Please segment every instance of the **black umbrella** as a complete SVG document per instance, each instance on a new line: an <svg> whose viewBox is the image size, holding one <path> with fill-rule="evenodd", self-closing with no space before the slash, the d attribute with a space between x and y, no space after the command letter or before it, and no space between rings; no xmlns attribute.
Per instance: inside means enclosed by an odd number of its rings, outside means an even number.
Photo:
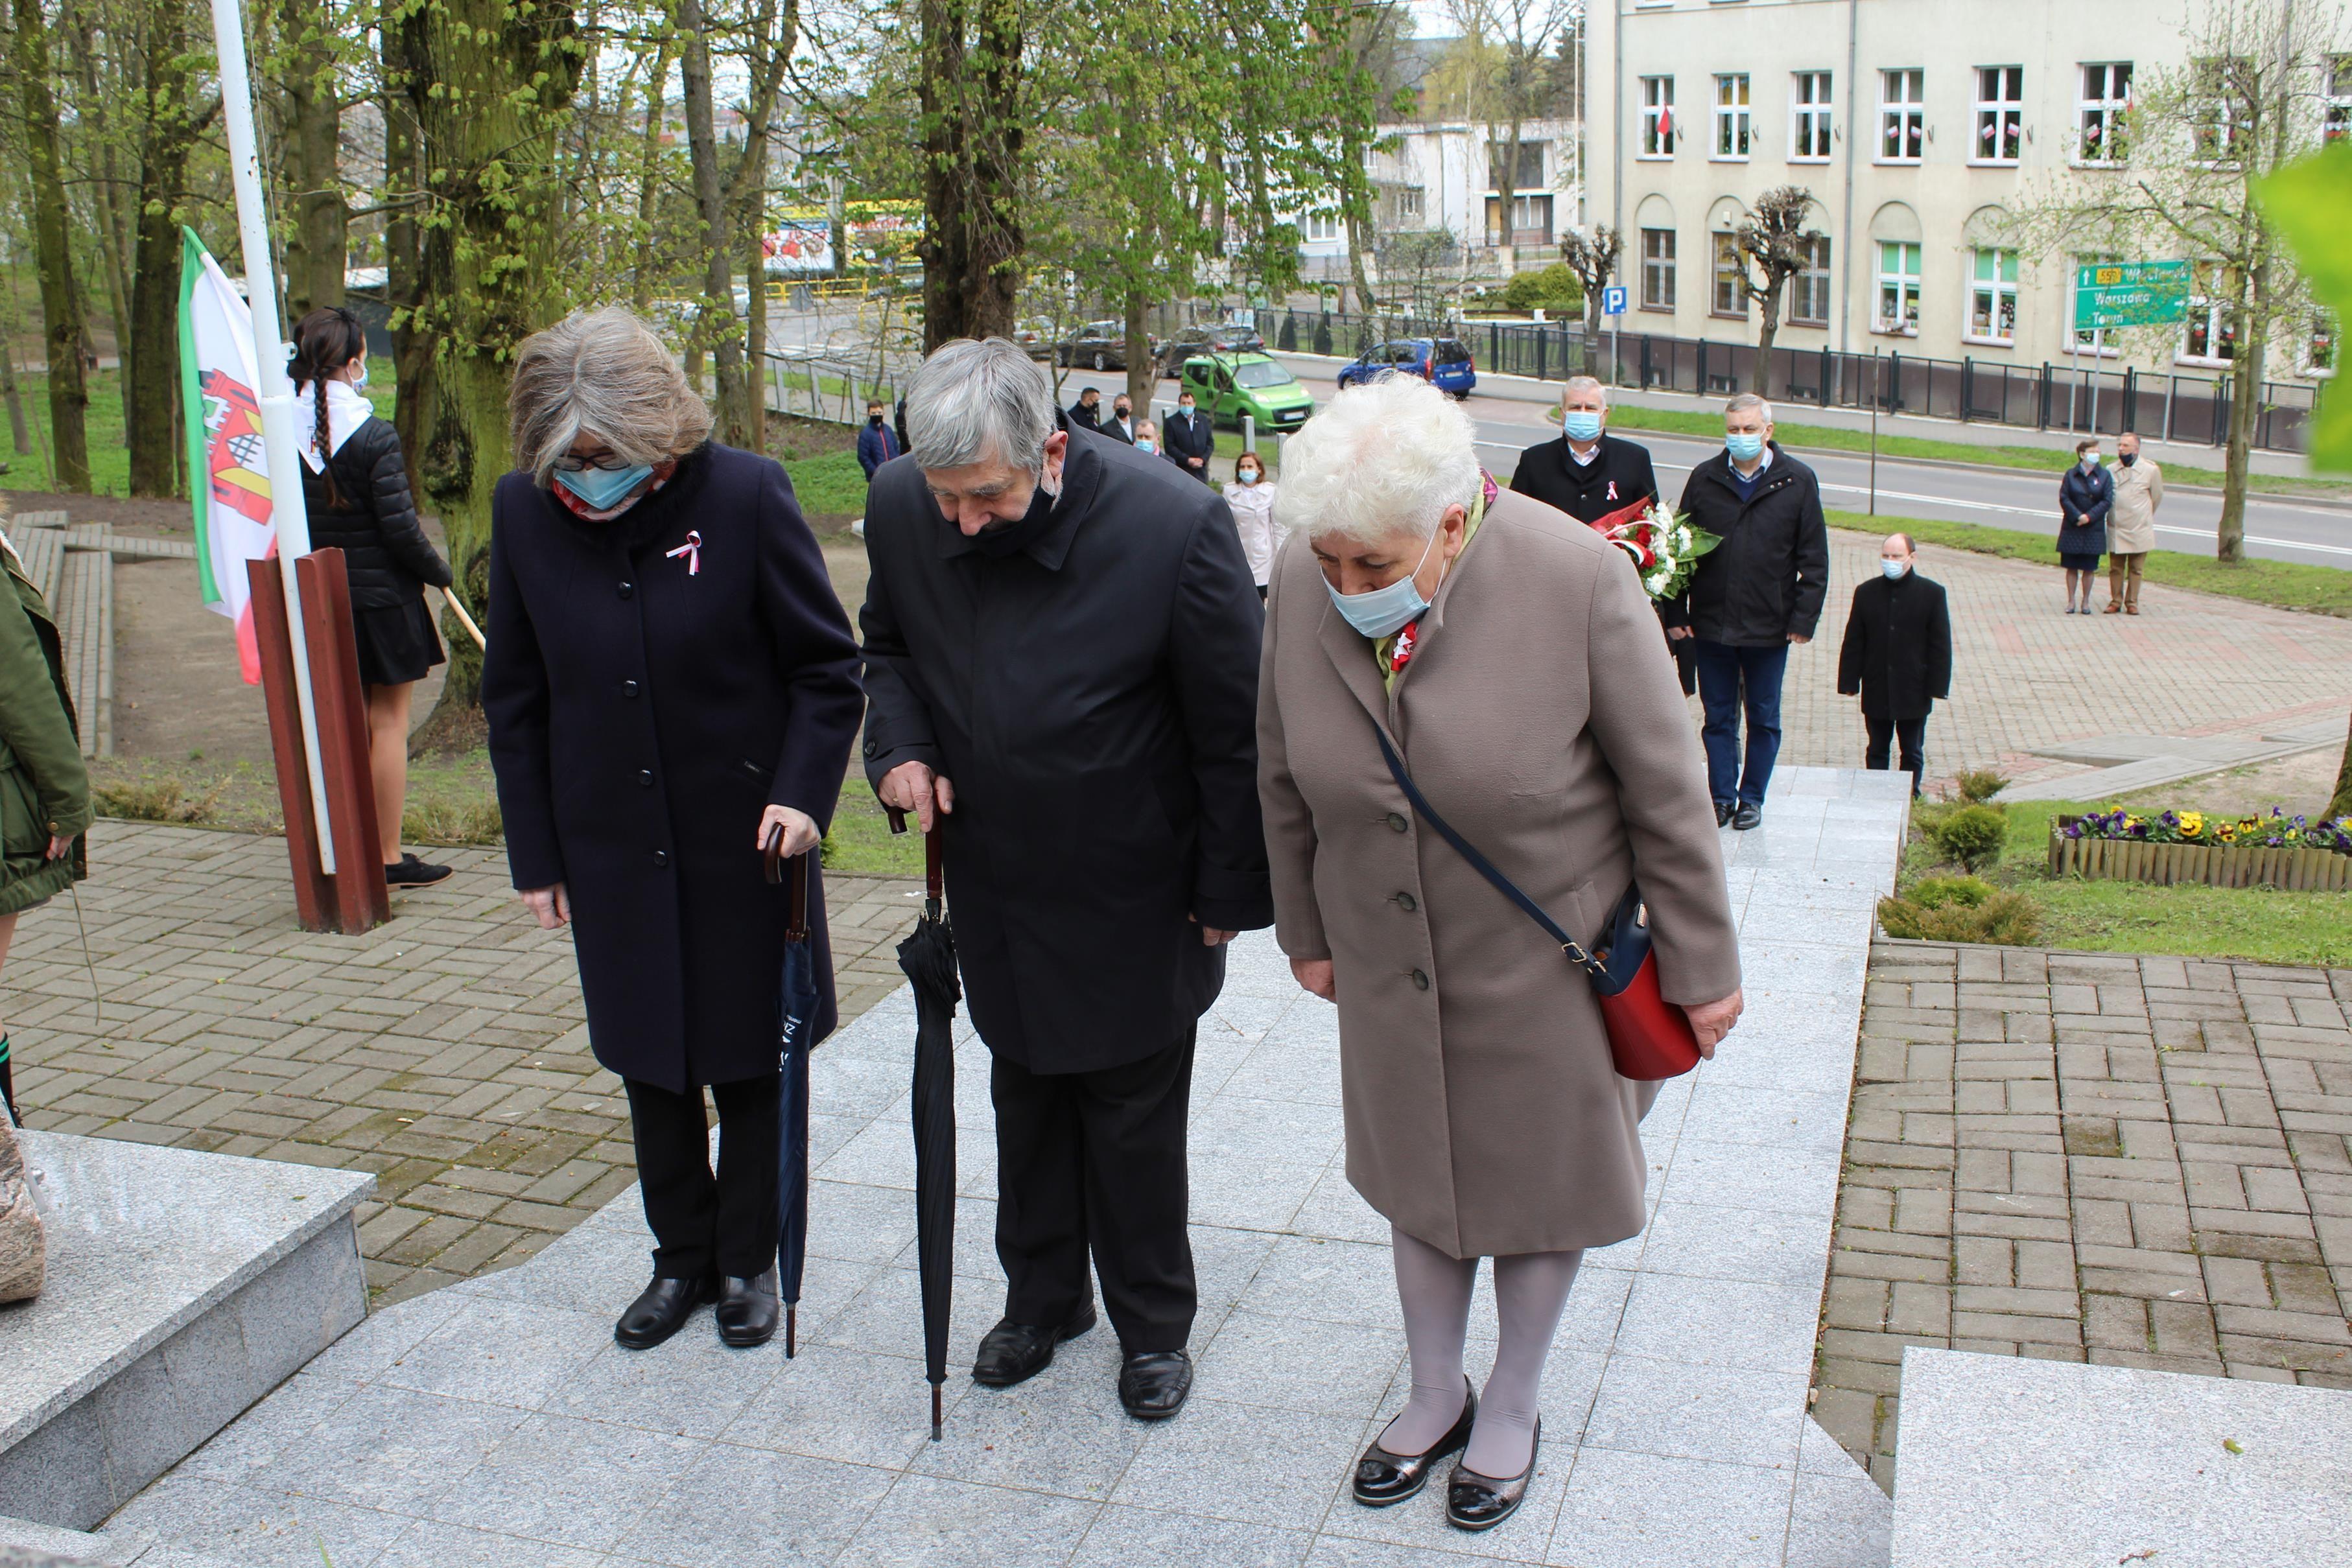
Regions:
<svg viewBox="0 0 2352 1568"><path fill-rule="evenodd" d="M809 1074L810 1045L820 1005L814 948L809 931L809 852L794 857L792 904L781 979L779 1036L781 1070L779 1185L782 1216L779 1251L779 1291L786 1310L785 1349L788 1359L796 1354L797 1303L802 1294L807 1241ZM782 825L771 831L765 848L766 875L771 884L782 882Z"/></svg>
<svg viewBox="0 0 2352 1568"><path fill-rule="evenodd" d="M917 1163L918 1250L928 1378L932 1385L932 1440L940 1439L950 1304L956 1177L952 1026L961 991L954 939L944 908L940 836L936 831L926 836L927 882L923 913L914 932L898 946L900 967L912 983L919 1015L912 1090L912 1121ZM904 815L892 812L893 831L904 831Z"/></svg>

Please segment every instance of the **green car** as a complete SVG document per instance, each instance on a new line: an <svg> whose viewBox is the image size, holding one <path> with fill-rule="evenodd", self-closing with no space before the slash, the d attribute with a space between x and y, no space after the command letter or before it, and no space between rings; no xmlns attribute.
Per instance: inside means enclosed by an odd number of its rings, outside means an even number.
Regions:
<svg viewBox="0 0 2352 1568"><path fill-rule="evenodd" d="M1238 430L1244 413L1254 418L1258 431L1269 433L1296 429L1314 413L1313 397L1290 371L1267 355L1252 351L1196 357L1182 365L1180 385L1193 395L1198 405L1210 413L1213 423Z"/></svg>

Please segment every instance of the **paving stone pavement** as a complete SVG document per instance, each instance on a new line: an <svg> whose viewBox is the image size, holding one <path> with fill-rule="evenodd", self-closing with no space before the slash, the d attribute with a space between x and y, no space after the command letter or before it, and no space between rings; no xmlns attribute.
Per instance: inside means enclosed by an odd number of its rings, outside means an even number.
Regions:
<svg viewBox="0 0 2352 1568"><path fill-rule="evenodd" d="M1385 1227L1344 1180L1335 1012L1299 992L1266 933L1235 943L1226 988L1201 1030L1191 1125L1193 1239L1201 1286L1196 1393L1178 1419L1146 1427L1118 1410L1113 1336L1097 1329L1016 1390L976 1389L965 1371L971 1344L1002 1307L992 1250L994 1168L985 1051L965 1028L957 1051L960 1198L945 1440L929 1442L915 1260L908 1083L913 1004L898 990L820 1049L813 1063L811 1249L799 1354L721 1349L705 1315L654 1353L615 1347L611 1319L642 1281L648 1238L631 1190L522 1264L387 1306L124 1509L106 1527L257 1568L398 1568L761 1564L1388 1568L1473 1559L1607 1568L1885 1568L1890 1504L1804 1413L1874 900L1891 882L1906 810L1897 779L1790 768L1778 777L1764 829L1724 836L1749 1010L1717 1061L1666 1086L1643 1128L1654 1220L1643 1235L1588 1257L1541 1392L1545 1443L1528 1506L1501 1530L1469 1537L1444 1525L1442 1487L1386 1511L1356 1508L1344 1492L1353 1459L1408 1387ZM1472 1318L1471 1366L1483 1375L1495 1336L1492 1294L1482 1287Z"/></svg>
<svg viewBox="0 0 2352 1568"><path fill-rule="evenodd" d="M296 926L282 839L104 820L91 832L92 877L78 890L103 1017L95 1019L74 899L59 899L23 918L7 959L1 1015L13 1037L19 1099L30 1126L372 1171L380 1191L358 1214L373 1292L379 1304L520 1260L589 1216L635 1180L626 1111L617 1081L590 1055L569 935L540 932L513 899L500 852L450 850L457 874L437 887L396 894L393 922L361 938L300 932ZM827 889L844 1016L855 1016L903 982L892 951L919 901L919 882L840 876Z"/></svg>
<svg viewBox="0 0 2352 1568"><path fill-rule="evenodd" d="M1904 1346L1915 1344L2352 1389L2352 970L1884 941L1873 946L1843 1186L1815 1373L1815 1416L1891 1490Z"/></svg>
<svg viewBox="0 0 2352 1568"><path fill-rule="evenodd" d="M1930 717L1927 736L1930 778L1948 778L1967 768L1997 767L2019 781L2062 778L2087 768L2032 755L2035 748L2118 732L2194 738L2261 736L2329 721L2337 745L2352 707L2352 621L2273 609L2227 598L2147 585L2140 617L2063 615L2063 578L2058 568L1929 546L1920 551L1918 570L1947 587L1954 624L1953 694ZM1784 689L1782 760L1830 767L1860 767L1865 740L1856 699L1836 695L1837 659L1855 583L1876 574L1876 539L1832 531L1830 592L1816 639L1792 650Z"/></svg>

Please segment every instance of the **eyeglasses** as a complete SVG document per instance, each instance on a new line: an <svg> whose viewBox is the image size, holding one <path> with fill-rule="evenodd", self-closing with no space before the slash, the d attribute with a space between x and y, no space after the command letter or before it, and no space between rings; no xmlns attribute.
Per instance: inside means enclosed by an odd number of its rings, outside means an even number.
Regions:
<svg viewBox="0 0 2352 1568"><path fill-rule="evenodd" d="M635 465L622 457L609 454L592 460L567 454L555 459L551 466L555 472L578 473L586 471L622 472Z"/></svg>

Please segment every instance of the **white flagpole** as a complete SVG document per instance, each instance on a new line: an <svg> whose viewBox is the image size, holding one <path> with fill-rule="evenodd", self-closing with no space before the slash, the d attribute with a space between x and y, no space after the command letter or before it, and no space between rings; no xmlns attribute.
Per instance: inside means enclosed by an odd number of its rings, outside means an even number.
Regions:
<svg viewBox="0 0 2352 1568"><path fill-rule="evenodd" d="M299 710L322 871L331 876L336 870L296 560L310 551L294 421L294 392L287 371L287 352L269 249L268 214L258 163L250 82L239 0L211 0L211 12L255 347L258 404L270 484L272 521L287 608Z"/></svg>

